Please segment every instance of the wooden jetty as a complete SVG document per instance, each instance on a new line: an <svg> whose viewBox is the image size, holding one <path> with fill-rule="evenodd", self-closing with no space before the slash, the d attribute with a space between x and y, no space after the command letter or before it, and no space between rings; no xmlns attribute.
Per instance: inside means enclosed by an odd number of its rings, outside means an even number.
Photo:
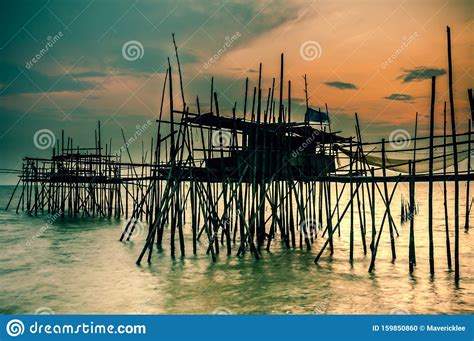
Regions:
<svg viewBox="0 0 474 341"><path fill-rule="evenodd" d="M196 255L198 243L203 244L214 262L220 253L243 255L248 252L258 260L277 238L287 248L313 248L314 240L321 239L315 262L319 262L324 253L334 254L340 233L350 233L349 260L354 260L355 239L360 238L363 254L370 254L369 272L374 271L382 233L389 233L392 260L397 259L396 240L400 232L393 210L396 189L401 182L409 184L409 198L402 202L402 222L410 223L408 266L410 273L416 267L415 215L418 211L415 194L416 183L425 182L429 184L429 250L430 272L434 275L433 212L432 198L434 182L444 183L447 266L451 270L451 246L449 227L454 229L454 268L456 282L460 277L459 263L460 201L460 181L466 182L465 230L469 229L469 216L473 203L469 189L471 178L472 131L457 132L453 93L450 30L447 34L448 49L449 113L452 132L447 131L447 111L445 102L443 135L434 135L434 125L438 118L435 94L436 77L432 79L430 136L419 137L417 118L414 135L401 142L412 148L393 148L392 144L400 141L363 142L359 117L355 114L356 136L346 137L332 131L327 104L325 110L312 109L306 94L306 115L303 122L292 120L291 94L292 82L284 80L284 55L280 59L280 74L277 82L274 77L271 88L262 88L262 67L260 63L257 83L252 87L248 77L245 81L244 100L225 115L220 106L220 98L211 81L209 108L202 108L199 97L191 98L184 95L178 50L175 42L178 71L173 70L169 59L164 82L160 109L156 122L156 135L139 163L133 161L123 134L122 153L113 153L112 142L104 143L99 122L95 135L95 146L86 149L73 144L72 138L61 136L49 159L25 158L15 190L21 191L15 211L23 209L31 214L60 212L62 216L126 218L120 241L130 240L140 224L146 223L144 243L136 263L141 264L145 255L151 262L154 248L161 253L165 231L169 233L171 257L186 255L185 229L191 229L192 253ZM454 212L448 212L446 182L455 182ZM376 217L376 203L383 206L383 218ZM181 103L175 103L176 87L180 90ZM459 169L459 163L468 158L466 169ZM454 226L448 226L448 215L454 217ZM345 216L349 217L349 227L342 224ZM169 114L165 115L163 107L167 101ZM473 110L472 91L468 90L469 98ZM306 93L308 79L304 76Z"/></svg>

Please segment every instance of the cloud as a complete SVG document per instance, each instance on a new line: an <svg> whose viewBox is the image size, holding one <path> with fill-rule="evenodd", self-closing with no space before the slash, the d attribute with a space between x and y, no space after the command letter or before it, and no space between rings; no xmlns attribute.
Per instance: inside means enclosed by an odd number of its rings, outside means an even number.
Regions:
<svg viewBox="0 0 474 341"><path fill-rule="evenodd" d="M95 88L97 83L75 79L71 74L48 75L31 69L27 70L13 64L7 63L0 63L0 96L28 93L59 92L67 91L78 92L94 88Z"/></svg>
<svg viewBox="0 0 474 341"><path fill-rule="evenodd" d="M413 69L403 70L404 74L398 77L398 79L403 79L404 83L416 81L419 81L427 79L431 79L432 76L440 76L446 74L446 70L442 68L420 67L418 67Z"/></svg>
<svg viewBox="0 0 474 341"><path fill-rule="evenodd" d="M107 75L107 73L98 71L85 71L83 72L71 73L70 75L74 78L87 78L106 77Z"/></svg>
<svg viewBox="0 0 474 341"><path fill-rule="evenodd" d="M405 102L411 101L415 99L413 96L406 94L395 93L385 97L382 97L389 100L402 101L407 101Z"/></svg>
<svg viewBox="0 0 474 341"><path fill-rule="evenodd" d="M101 70L112 68L119 73L151 73L166 67L168 56L174 60L174 51L170 33L176 33L176 40L179 50L180 63L183 68L188 64L203 63L223 45L227 36L231 36L238 31L242 33L242 38L236 42L234 48L260 36L295 19L304 7L301 3L292 4L282 0L270 0L264 3L239 1L210 4L202 1L186 1L162 0L158 2L151 0L136 1L118 0L114 6L96 1L90 8L87 3L75 2L67 5L61 2L52 2L44 11L42 1L12 2L6 12L12 14L2 16L5 26L0 35L0 47L8 43L8 59L2 54L2 60L21 65L37 54L44 46L48 37L62 30L65 36L48 53L41 62L43 66L48 63L54 67L58 64L75 66L93 70ZM138 40L144 46L144 57L131 63L122 57L122 46L129 40ZM34 16L36 42L27 34L16 34L28 19ZM66 30L63 25L74 24L74 29ZM60 20L51 20L52 12Z"/></svg>
<svg viewBox="0 0 474 341"><path fill-rule="evenodd" d="M331 82L324 82L325 85L332 87L334 87L341 90L352 90L357 89L356 85L350 83L338 81L333 81Z"/></svg>

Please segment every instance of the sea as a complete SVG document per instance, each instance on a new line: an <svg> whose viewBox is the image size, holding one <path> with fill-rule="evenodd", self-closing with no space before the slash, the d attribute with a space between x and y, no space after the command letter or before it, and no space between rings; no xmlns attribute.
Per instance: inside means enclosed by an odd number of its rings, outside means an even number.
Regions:
<svg viewBox="0 0 474 341"><path fill-rule="evenodd" d="M349 219L345 217L341 225L341 236L334 237L334 255L325 252L316 265L314 261L326 238L318 236L310 250L304 248L287 249L279 239L273 242L270 252L262 251L262 259L256 260L249 252L242 257L236 257L237 245L230 256L220 253L215 263L206 252L207 242L202 241L198 246L198 255L192 255L190 227L185 228L187 256L171 258L168 240L164 240L162 252L155 250L150 265L145 260L139 267L135 262L143 246L145 235L135 236L128 243L119 241L125 219L85 218L58 218L45 213L32 216L22 211L16 212L17 196L8 211L4 210L13 191L14 186L0 186L0 313L5 314L469 314L474 312L474 208L470 214L471 231L465 231L465 207L466 183L460 182L460 282L455 284L454 272L447 267L446 242L442 184L435 183L433 227L434 231L435 275L431 276L429 270L428 227L428 188L426 184L416 184L417 214L414 219L417 265L414 272L410 275L408 260L409 223L402 224L400 220L402 198L408 200L408 185L400 184L392 202L392 212L399 235L396 239L397 259L392 263L388 224L384 227L377 257L375 270L369 274L370 251L364 255L357 213L355 220L355 249L353 262L349 261ZM451 248L454 257L454 216L453 183L448 183L449 229ZM383 201L376 200L377 231L384 212ZM370 224L367 228L367 242L370 238ZM343 197L341 209L349 199ZM165 239L169 237L169 231L165 231ZM371 219L367 211L367 223Z"/></svg>

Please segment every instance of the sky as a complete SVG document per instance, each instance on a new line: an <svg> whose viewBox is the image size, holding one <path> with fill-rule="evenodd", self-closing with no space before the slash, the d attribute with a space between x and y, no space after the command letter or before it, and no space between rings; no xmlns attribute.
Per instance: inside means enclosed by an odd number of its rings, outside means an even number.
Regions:
<svg viewBox="0 0 474 341"><path fill-rule="evenodd" d="M137 126L156 119L160 106L162 88L169 56L173 69L175 101L181 103L172 34L175 34L182 71L185 99L193 112L197 95L204 111L209 110L211 76L218 96L221 114L229 116L236 101L238 115L242 115L245 81L248 76L251 89L257 84L259 64L261 63L264 95L275 77L278 90L280 54L284 54L285 101L287 97L287 81L291 79L292 119L301 120L304 114L304 75L307 75L310 106L317 108L328 105L333 130L345 136L354 136L354 113L358 113L364 141L375 141L389 137L394 130L403 129L413 135L415 114L419 112L419 135L427 134L429 123L431 76L437 76L436 93L436 129L441 129L443 104L447 97L447 71L446 26L451 26L454 71L455 105L458 130L466 131L470 112L466 89L473 87L472 62L473 58L473 2L428 0L376 1L325 0L321 1L167 1L81 0L59 1L2 1L0 43L0 168L20 169L23 156L48 157L52 148L38 148L34 139L36 132L46 129L58 138L63 130L83 147L93 147L96 122L101 121L103 135L112 138L114 150L122 144L121 129L126 137L133 136ZM14 183L16 176L0 173L0 183ZM149 128L141 134L147 147L155 129ZM131 148L133 156L141 150L141 143L135 143Z"/></svg>

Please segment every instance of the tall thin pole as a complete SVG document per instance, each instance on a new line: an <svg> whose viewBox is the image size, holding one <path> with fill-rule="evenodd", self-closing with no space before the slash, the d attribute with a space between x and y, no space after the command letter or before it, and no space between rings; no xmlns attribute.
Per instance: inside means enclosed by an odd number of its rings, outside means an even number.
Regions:
<svg viewBox="0 0 474 341"><path fill-rule="evenodd" d="M386 211L388 215L389 221L390 242L391 246L392 256L392 261L395 261L396 258L395 239L393 231L393 223L391 218L390 207L390 201L388 191L386 176L386 155L385 146L386 142L385 139L382 139L382 168L383 182L385 199L386 207ZM383 227L383 222L382 225Z"/></svg>
<svg viewBox="0 0 474 341"><path fill-rule="evenodd" d="M447 148L446 147L446 142L447 144L446 137L447 128L446 109L446 100L444 103L444 112L443 110L444 115L443 136L443 179L444 205L445 227L446 242L447 262L448 267L450 270L452 266L450 241L449 226L448 206L447 203L447 187L446 170L447 166L446 153Z"/></svg>
<svg viewBox="0 0 474 341"><path fill-rule="evenodd" d="M284 56L282 52L281 56L280 65L280 85L279 102L278 119L278 123L281 123L282 121L282 111L283 111L282 107L283 87L283 74L284 60Z"/></svg>
<svg viewBox="0 0 474 341"><path fill-rule="evenodd" d="M470 176L471 160L471 150L472 152L471 145L471 120L469 120L468 137L468 152L467 171L467 175L468 175L466 183L466 202L465 227L465 231L469 231L469 223L470 203L471 199L470 194L470 179L469 174Z"/></svg>
<svg viewBox="0 0 474 341"><path fill-rule="evenodd" d="M431 105L430 110L430 138L429 161L429 193L428 197L429 203L428 219L429 245L429 251L430 273L432 276L434 273L434 254L433 231L433 173L434 141L433 137L434 133L434 117L435 95L436 78L434 75L432 78Z"/></svg>
<svg viewBox="0 0 474 341"><path fill-rule="evenodd" d="M455 214L454 212L455 222L454 228L455 230L454 250L455 264L455 281L458 282L460 277L459 262L459 193L458 162L456 135L456 128L455 113L454 102L453 85L452 66L451 43L451 39L450 28L448 25L447 30L447 37L448 59L448 79L449 89L450 111L451 116L452 138L453 149L454 165L454 178L455 194L454 192L455 200L454 206Z"/></svg>
<svg viewBox="0 0 474 341"><path fill-rule="evenodd" d="M409 216L410 222L409 249L409 270L411 274L414 270L415 262L415 247L414 224L414 217L415 195L414 190L415 178L415 174L414 172L415 170L413 161L409 161L410 180L409 187L409 191L410 195L409 198L410 202L409 206L410 218Z"/></svg>
<svg viewBox="0 0 474 341"><path fill-rule="evenodd" d="M180 84L180 87L182 99L183 107L183 111L185 110L186 106L184 95L183 83L182 79L182 75L181 71L179 58L178 53L178 49L175 40L175 36L173 32L172 34L172 38L175 50L176 57L177 61Z"/></svg>
<svg viewBox="0 0 474 341"><path fill-rule="evenodd" d="M471 118L471 125L474 125L474 101L472 93L472 88L470 89L468 89L468 97L470 106Z"/></svg>

